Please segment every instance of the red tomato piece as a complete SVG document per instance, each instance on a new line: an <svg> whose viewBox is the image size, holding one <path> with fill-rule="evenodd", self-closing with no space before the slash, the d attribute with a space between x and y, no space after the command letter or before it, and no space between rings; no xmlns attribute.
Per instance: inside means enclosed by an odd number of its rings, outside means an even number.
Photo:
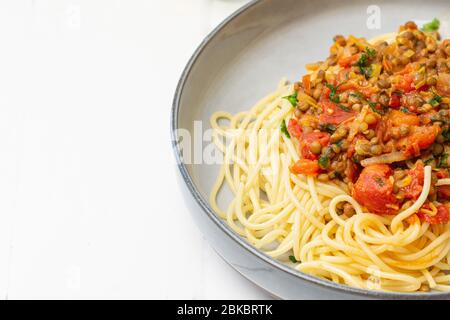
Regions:
<svg viewBox="0 0 450 320"><path fill-rule="evenodd" d="M298 161L290 168L292 173L297 174L302 174L315 176L319 173L320 169L320 168L317 161L306 159L301 159Z"/></svg>
<svg viewBox="0 0 450 320"><path fill-rule="evenodd" d="M389 105L392 108L399 108L401 105L401 96L397 94L393 93L390 98Z"/></svg>
<svg viewBox="0 0 450 320"><path fill-rule="evenodd" d="M378 214L395 214L398 210L398 201L393 193L393 185L389 178L392 174L392 170L388 165L382 164L376 164L364 168L353 188L352 195L359 203L367 208L370 212Z"/></svg>
<svg viewBox="0 0 450 320"><path fill-rule="evenodd" d="M338 62L341 67L347 68L353 65L354 64L359 60L360 56L359 54L357 54L347 57L340 58Z"/></svg>
<svg viewBox="0 0 450 320"><path fill-rule="evenodd" d="M324 100L319 103L322 107L323 111L319 118L319 122L323 124L331 124L338 125L347 120L354 117L355 113L350 111L348 112L344 110L339 107L334 103L328 100Z"/></svg>
<svg viewBox="0 0 450 320"><path fill-rule="evenodd" d="M415 168L413 169L408 170L407 175L411 176L412 180L410 184L407 186L400 189L401 192L402 190L405 194L405 198L410 199L417 199L420 195L422 191L423 187L424 179L424 167L422 163L418 161Z"/></svg>
<svg viewBox="0 0 450 320"><path fill-rule="evenodd" d="M308 134L304 134L300 139L300 150L303 157L303 158L313 160L317 160L319 156L312 153L309 147L313 141L319 141L322 147L325 147L329 145L330 141L330 136L328 133L320 132L313 132Z"/></svg>
<svg viewBox="0 0 450 320"><path fill-rule="evenodd" d="M437 187L437 191L439 198L444 199L450 199L450 185L443 185L445 186L441 186Z"/></svg>
<svg viewBox="0 0 450 320"><path fill-rule="evenodd" d="M414 84L414 80L412 75L410 74L405 74L399 83L394 86L394 89L397 89L402 91L406 93L413 91L415 89Z"/></svg>
<svg viewBox="0 0 450 320"><path fill-rule="evenodd" d="M434 142L440 130L436 124L432 126L428 126L414 127L413 133L408 136L398 141L397 148L405 150L403 151L407 156L416 155L421 149L425 149L431 146Z"/></svg>
<svg viewBox="0 0 450 320"><path fill-rule="evenodd" d="M291 118L289 121L288 126L288 131L291 136L298 138L300 138L302 134L302 130L300 125L299 125L297 120Z"/></svg>
<svg viewBox="0 0 450 320"><path fill-rule="evenodd" d="M423 221L427 222L431 224L444 224L450 221L450 211L448 205L442 205L444 204L437 206L437 212L435 216L432 216L427 214L420 211L416 214L422 222ZM424 204L422 208L429 210L431 209L429 205L430 204Z"/></svg>
<svg viewBox="0 0 450 320"><path fill-rule="evenodd" d="M444 169L440 169L436 174L437 178L440 179L448 178L449 177L449 173Z"/></svg>

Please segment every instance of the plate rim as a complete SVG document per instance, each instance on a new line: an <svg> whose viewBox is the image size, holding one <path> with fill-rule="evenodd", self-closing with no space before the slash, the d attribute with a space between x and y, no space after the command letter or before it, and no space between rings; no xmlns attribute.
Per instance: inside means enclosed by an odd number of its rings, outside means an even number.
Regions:
<svg viewBox="0 0 450 320"><path fill-rule="evenodd" d="M267 255L261 251L255 248L243 238L232 231L217 215L195 185L192 178L183 162L180 150L177 144L177 137L175 132L178 128L178 118L181 98L188 79L191 72L197 61L207 46L215 36L231 22L250 9L268 0L252 0L238 9L226 18L205 37L198 46L188 61L182 72L177 85L172 103L170 119L170 124L171 144L179 172L191 195L199 206L207 216L214 223L230 238L235 241L239 245L261 260L280 271L284 272L316 285L339 292L349 293L358 296L370 298L397 299L450 299L450 292L427 292L405 293L376 291L372 290L355 288L347 285L339 284L305 273L298 271Z"/></svg>

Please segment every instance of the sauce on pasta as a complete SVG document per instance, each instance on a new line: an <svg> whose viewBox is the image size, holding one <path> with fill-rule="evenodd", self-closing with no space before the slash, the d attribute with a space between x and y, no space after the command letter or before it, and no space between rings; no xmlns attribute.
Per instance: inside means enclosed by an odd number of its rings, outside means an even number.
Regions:
<svg viewBox="0 0 450 320"><path fill-rule="evenodd" d="M450 291L450 207L450 122L449 118L450 92L450 40L441 41L436 20L420 29L412 21L402 25L398 32L368 41L363 38L336 36L327 59L306 65L308 72L292 85L282 81L275 92L266 97L249 110L233 115L223 112L214 113L211 119L216 146L224 153L224 162L210 196L211 207L239 234L268 255L291 264L297 270L340 283L360 288L401 292L410 292L434 290ZM224 184L232 191L233 197L226 209L219 208L217 197ZM228 125L218 124L225 119Z"/></svg>

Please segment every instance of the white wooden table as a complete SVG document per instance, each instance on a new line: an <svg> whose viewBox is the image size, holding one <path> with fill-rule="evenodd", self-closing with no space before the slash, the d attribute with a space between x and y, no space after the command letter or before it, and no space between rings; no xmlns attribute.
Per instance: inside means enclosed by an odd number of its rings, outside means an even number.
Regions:
<svg viewBox="0 0 450 320"><path fill-rule="evenodd" d="M216 255L194 225L183 203L175 178L175 166L169 141L169 112L177 80L188 58L204 36L222 19L247 1L178 0L4 0L0 2L0 152L0 298L157 298L206 298L268 298L268 296L239 275Z"/></svg>

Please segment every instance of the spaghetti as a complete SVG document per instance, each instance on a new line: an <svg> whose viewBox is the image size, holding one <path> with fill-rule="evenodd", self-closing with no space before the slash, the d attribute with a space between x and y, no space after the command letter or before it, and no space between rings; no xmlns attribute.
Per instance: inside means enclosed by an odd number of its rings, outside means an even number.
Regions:
<svg viewBox="0 0 450 320"><path fill-rule="evenodd" d="M354 193L359 181L364 179L365 169L360 173L358 182L352 181L347 174L344 178L319 166L319 172L304 171L300 172L293 169L306 156L301 146L305 138L304 130L297 140L293 128L284 125L311 115L298 113L289 98L295 95L297 104L304 102L312 108L320 108L322 100L316 99L296 85L288 85L284 79L274 92L263 99L249 110L234 115L224 112L217 112L211 116L211 125L214 130L214 141L224 156L224 161L210 195L211 206L221 218L226 220L230 227L254 246L272 257L290 264L297 270L336 282L359 288L399 292L434 291L450 291L450 224L444 220L437 223L432 219L442 212L442 205L434 200L430 201L430 196L437 187L450 185L450 178L442 176L436 181L434 164L423 165L422 159L416 165L411 161L415 156L402 157L398 165L404 171L420 175L422 179L418 191L405 202L396 199L395 206L387 203L386 212L373 212L367 208L373 203L358 200ZM224 211L218 204L219 193L225 185L234 196ZM348 127L347 140L352 140L352 123L371 112L364 108L349 121L342 120ZM378 188L385 188L395 178L386 175L386 180ZM325 181L319 177L323 172L334 177ZM380 155L366 155L365 160L375 158ZM311 72L312 77L317 77L318 68ZM403 183L410 175L398 180ZM380 164L376 161L370 168ZM308 141L308 149L313 145ZM322 156L327 152L322 149Z"/></svg>

